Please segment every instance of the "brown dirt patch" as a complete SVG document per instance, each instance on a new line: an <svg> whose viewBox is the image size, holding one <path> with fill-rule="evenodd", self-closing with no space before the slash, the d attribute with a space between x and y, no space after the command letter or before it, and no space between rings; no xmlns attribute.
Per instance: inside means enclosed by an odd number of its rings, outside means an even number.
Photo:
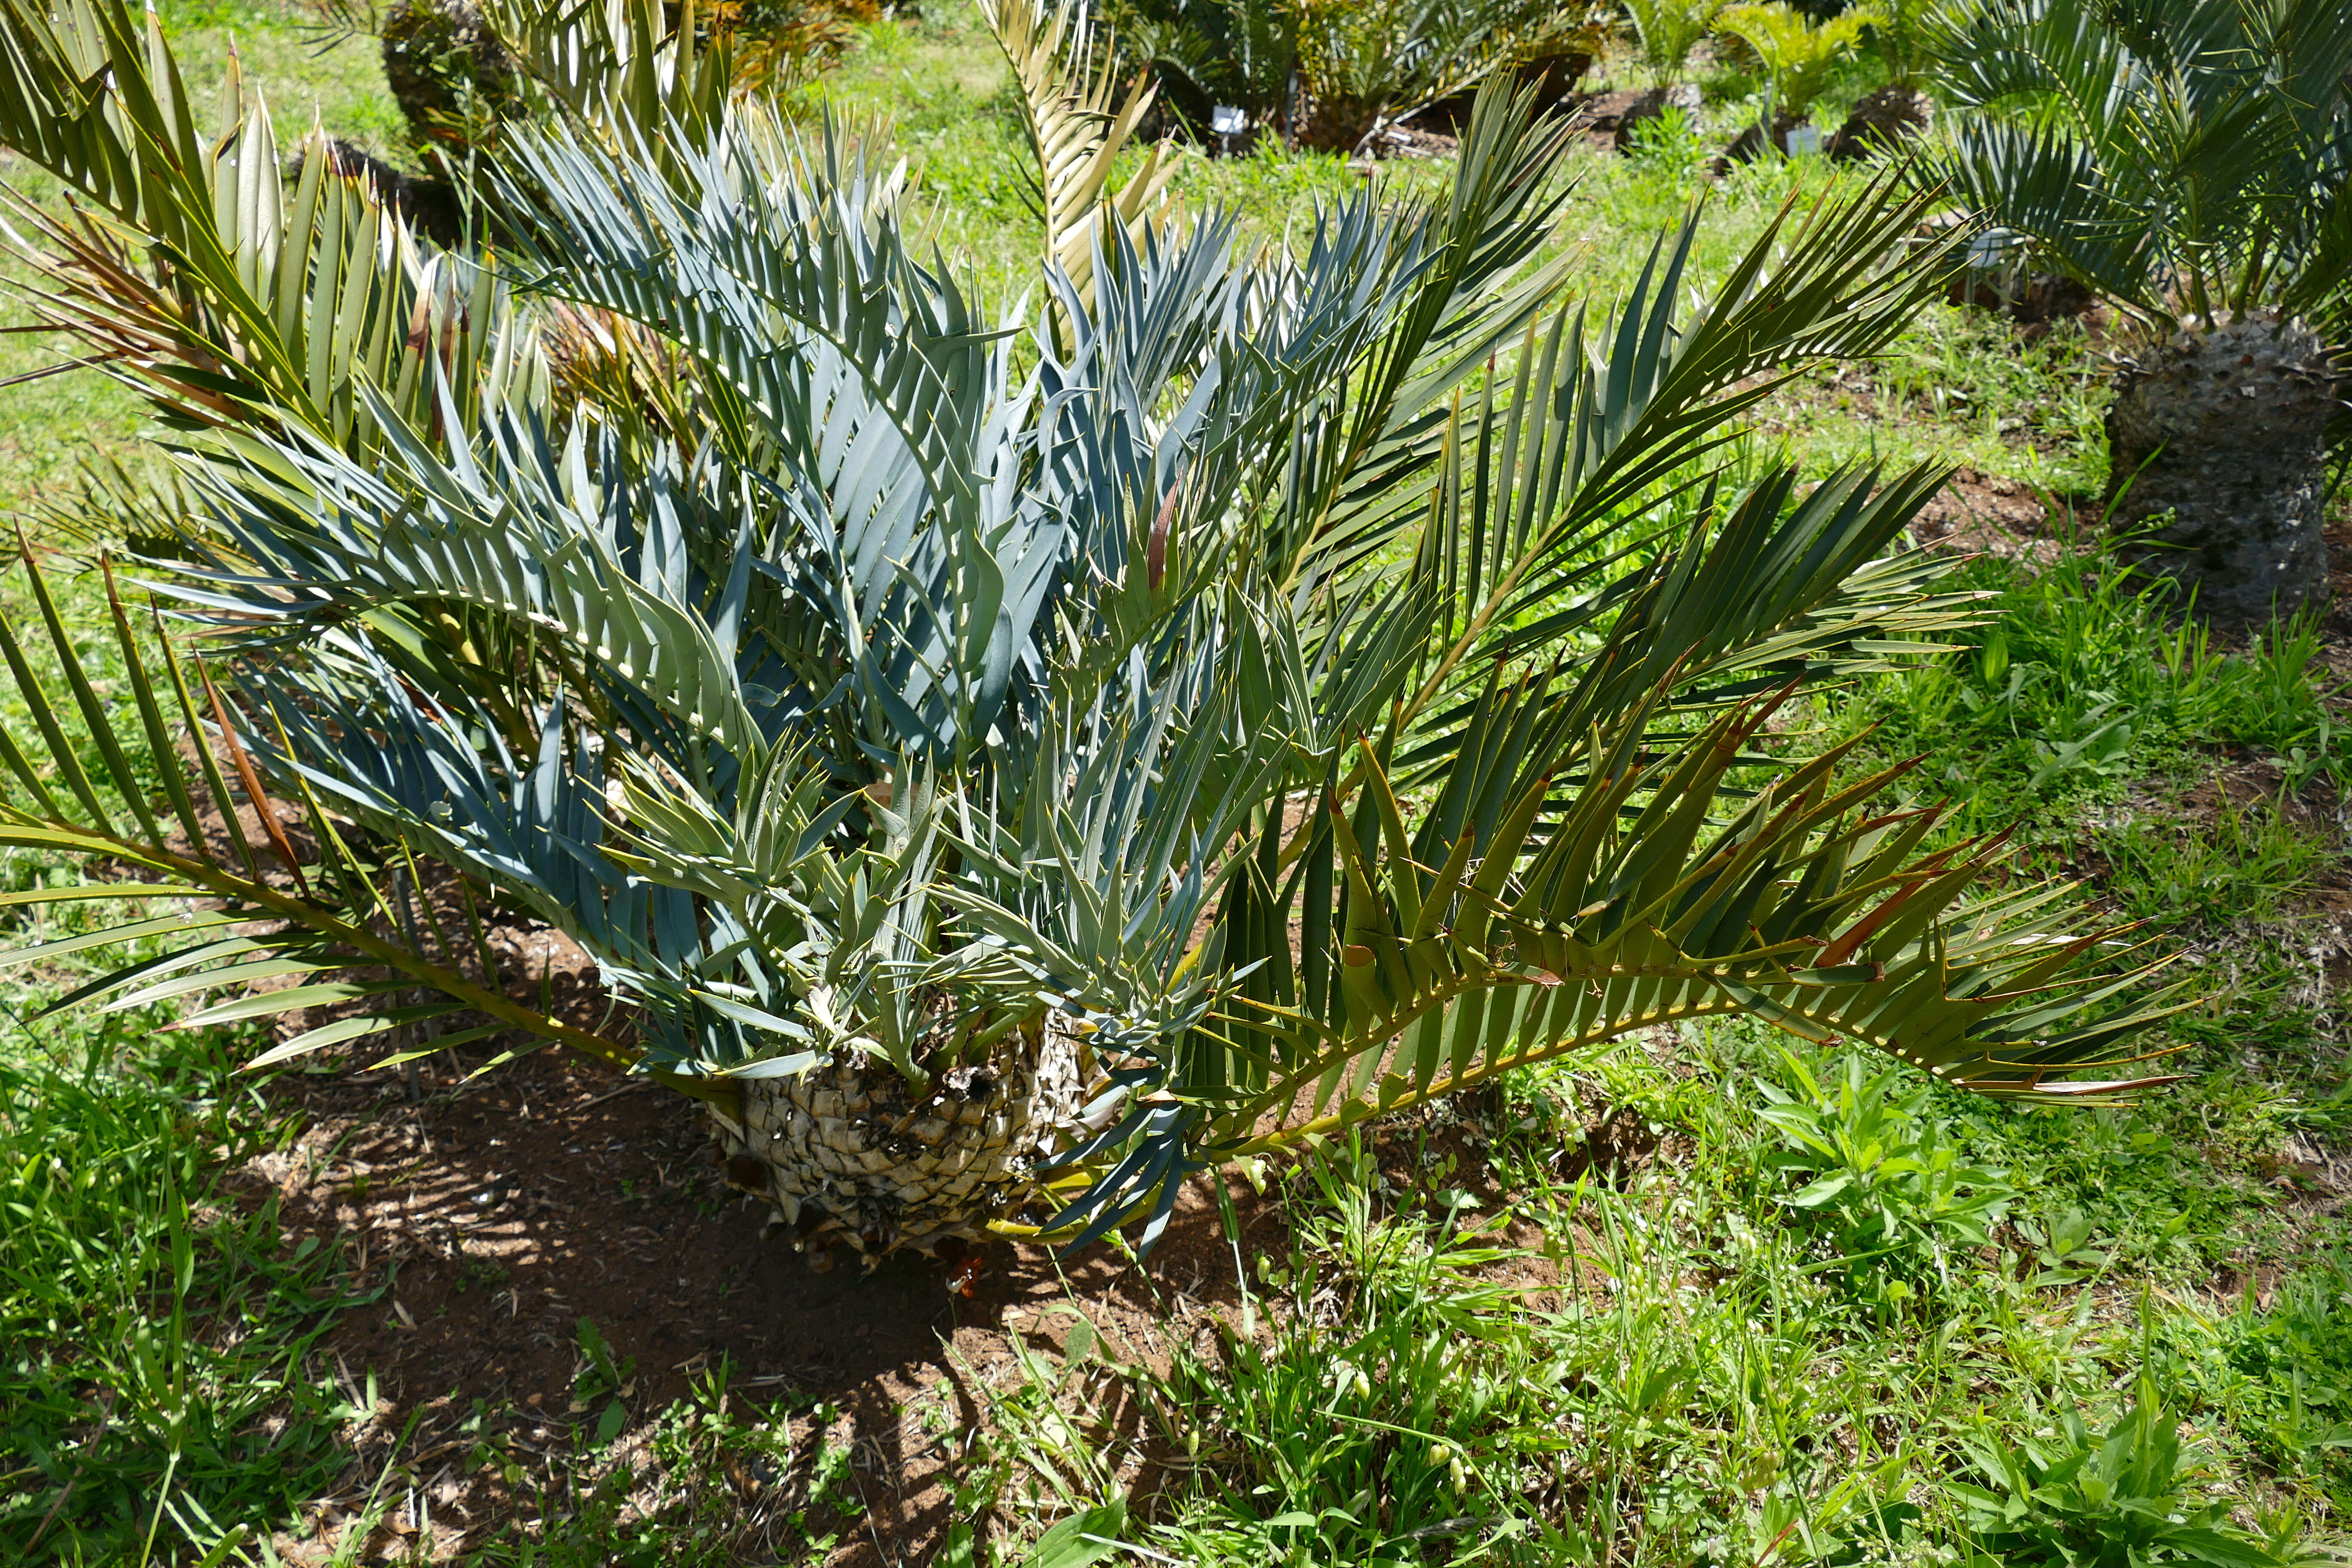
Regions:
<svg viewBox="0 0 2352 1568"><path fill-rule="evenodd" d="M2043 493L2018 480L1966 468L1957 470L1948 485L1924 507L1912 525L1913 535L1923 547L1958 553L1986 553L2021 561L2038 570L2058 559L2071 531L2088 526L2078 509L2072 516L2053 513Z"/></svg>
<svg viewBox="0 0 2352 1568"><path fill-rule="evenodd" d="M238 1169L228 1186L247 1201L278 1198L289 1244L309 1237L341 1248L355 1289L380 1292L328 1331L319 1352L354 1396L374 1377L375 1414L352 1432L352 1462L305 1540L276 1543L289 1563L319 1564L339 1546L390 1461L414 1486L364 1544L361 1563L450 1562L571 1493L597 1468L576 1456L595 1412L572 1409L583 1317L635 1371L625 1425L608 1455L636 1468L638 1499L656 1494L649 1442L656 1417L725 1359L735 1398L782 1419L796 1466L823 1426L833 1447L848 1447L862 1517L844 1522L835 1566L931 1562L943 1542L965 1446L994 1389L1019 1379L1016 1342L1055 1356L1082 1313L1118 1358L1163 1373L1180 1349L1209 1356L1242 1320L1234 1255L1211 1186L1196 1178L1145 1268L1100 1246L1059 1269L1046 1248L994 1245L968 1299L943 1262L901 1255L870 1273L813 1270L783 1237L764 1239L765 1209L725 1184L693 1103L548 1049L474 1078L445 1057L422 1063L415 1099L402 1073L345 1066L278 1079L267 1090L274 1110L299 1117L299 1139ZM1460 1186L1491 1214L1506 1202L1486 1158L1492 1135L1476 1104L1375 1133L1377 1161L1394 1192ZM727 1472L744 1518L747 1562L791 1545L782 1521L805 1503L810 1478L791 1468ZM1122 1384L1095 1386L1130 1494L1142 1501L1163 1483L1159 1432ZM1496 1239L1528 1253L1495 1267L1538 1310L1559 1307L1564 1264L1585 1243L1514 1225ZM1570 1163L1612 1183L1658 1157L1647 1130L1616 1117L1595 1123ZM1287 1264L1291 1238L1284 1208L1230 1175L1244 1262ZM478 1462L483 1439L527 1466L520 1486ZM1287 1307L1259 1299L1259 1334Z"/></svg>
<svg viewBox="0 0 2352 1568"><path fill-rule="evenodd" d="M2308 781L2298 795L2285 793L2286 768L2276 757L2248 757L2223 764L2171 804L2173 810L2202 826L2217 822L2223 811L2242 813L2253 806L2275 806L2293 825L2334 837L2341 832L2340 802L2324 776Z"/></svg>
<svg viewBox="0 0 2352 1568"><path fill-rule="evenodd" d="M979 1415L971 1378L988 1384L1014 1372L1010 1336L1051 1350L1065 1339L1069 1319L1041 1309L1075 1302L1123 1355L1163 1368L1178 1344L1210 1348L1219 1318L1235 1317L1234 1262L1211 1189L1194 1183L1145 1275L1103 1247L1058 1272L1045 1248L993 1247L970 1300L954 1292L944 1264L902 1256L871 1273L813 1271L782 1238L763 1241L764 1211L721 1183L697 1109L680 1097L545 1051L467 1082L454 1067L428 1061L423 1098L412 1101L399 1074L352 1070L280 1078L269 1091L274 1109L302 1116L300 1140L236 1172L231 1190L280 1199L289 1240L313 1236L341 1247L358 1284L383 1294L339 1320L320 1347L352 1390L373 1373L380 1394L341 1488L320 1512L320 1540L279 1546L290 1563L319 1563L360 1508L412 1415L418 1423L397 1457L421 1503L394 1510L361 1561L446 1560L537 1511L536 1501L467 1463L479 1434L458 1431L482 1402L488 1434L512 1453L544 1457L550 1479L564 1477L583 1415L568 1408L580 1366L578 1321L588 1318L636 1374L616 1453L642 1452L654 1418L726 1357L739 1394L836 1405L833 1441L854 1446L853 1482L867 1509L832 1559L840 1564L928 1562L949 1521L950 1451L910 1411L945 1396L966 1431ZM1236 1186L1245 1250L1287 1247L1277 1207ZM748 1510L776 1478L740 1477Z"/></svg>

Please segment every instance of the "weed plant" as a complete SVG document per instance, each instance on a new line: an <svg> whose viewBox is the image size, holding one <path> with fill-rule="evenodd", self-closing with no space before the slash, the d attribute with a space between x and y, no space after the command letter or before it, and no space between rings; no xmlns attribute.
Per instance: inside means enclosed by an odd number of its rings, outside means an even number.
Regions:
<svg viewBox="0 0 2352 1568"><path fill-rule="evenodd" d="M1786 1088L1763 1083L1760 1118L1780 1135L1780 1147L1764 1155L1759 1169L1801 1181L1780 1202L1812 1218L1826 1257L1811 1269L1836 1269L1857 1298L1891 1310L1906 1304L1923 1284L1950 1287L1954 1262L1969 1249L1986 1245L2014 1195L2005 1173L1968 1163L1928 1107L1935 1087L1907 1082L1897 1069L1872 1072L1859 1058L1849 1058L1826 1089L1801 1059L1785 1050Z"/></svg>
<svg viewBox="0 0 2352 1568"><path fill-rule="evenodd" d="M2292 1525L2277 1542L2258 1542L2223 1528L2229 1504L2198 1493L2204 1468L2179 1436L2179 1412L2168 1408L2152 1381L2143 1373L2134 1401L2105 1433L2095 1433L2074 1408L2062 1413L2051 1440L2009 1442L1990 1434L1963 1442L1981 1481L1954 1483L1970 1532L1985 1551L1971 1554L1968 1562L2007 1568L2067 1568L2094 1564L2127 1568L2148 1562L2194 1563L2219 1568L2264 1568L2291 1562Z"/></svg>

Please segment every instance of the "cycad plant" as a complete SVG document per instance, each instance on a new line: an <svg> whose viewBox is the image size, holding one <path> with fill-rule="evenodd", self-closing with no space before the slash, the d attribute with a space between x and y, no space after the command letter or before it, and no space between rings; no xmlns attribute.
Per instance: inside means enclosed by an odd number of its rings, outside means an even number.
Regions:
<svg viewBox="0 0 2352 1568"><path fill-rule="evenodd" d="M2340 0L2131 0L2116 6L2079 0L1991 0L1943 31L1937 76L1945 101L1974 111L1952 132L1946 153L1924 170L2043 267L2063 272L2124 310L2137 326L2120 353L2108 425L2111 510L2144 563L2195 590L2199 612L2226 624L2252 624L2327 603L2329 562L2323 534L2327 453L2344 453L2352 426L2336 392L2352 331L2352 122L2347 104L2352 37Z"/></svg>
<svg viewBox="0 0 2352 1568"><path fill-rule="evenodd" d="M1519 62L1564 49L1588 34L1583 8L1543 0L1404 0L1390 5L1366 5L1352 0L1288 0L1295 17L1298 68L1306 93L1306 112L1294 133L1303 146L1355 152L1381 129Z"/></svg>
<svg viewBox="0 0 2352 1568"><path fill-rule="evenodd" d="M500 126L553 98L571 98L585 74L595 74L598 56L613 51L650 53L664 37L683 37L696 54L721 46L728 70L774 86L834 62L852 41L854 24L874 20L880 9L870 0L678 0L650 7L631 0L396 0L381 13L361 0L319 0L323 14L341 29L376 31L387 88L403 111L415 143L434 163L454 163L495 137Z"/></svg>
<svg viewBox="0 0 2352 1568"><path fill-rule="evenodd" d="M1770 138L1775 146L1785 146L1786 131L1806 121L1811 105L1827 87L1830 73L1838 61L1856 49L1864 30L1879 19L1873 5L1849 5L1833 17L1816 22L1787 0L1753 1L1727 6L1716 17L1717 28L1739 39L1752 52L1767 76L1769 89L1766 116L1771 126Z"/></svg>
<svg viewBox="0 0 2352 1568"><path fill-rule="evenodd" d="M1718 0L1625 0L1624 11L1638 57L1654 89L1664 89L1678 80L1695 49L1709 34L1722 7Z"/></svg>
<svg viewBox="0 0 2352 1568"><path fill-rule="evenodd" d="M1297 74L1298 45L1296 12L1289 6L1254 4L1249 0L1108 0L1102 11L1123 58L1153 73L1160 101L1201 136L1208 133L1216 105L1241 109L1253 125L1289 136L1301 88Z"/></svg>
<svg viewBox="0 0 2352 1568"><path fill-rule="evenodd" d="M1874 0L1872 8L1875 13L1871 27L1888 87L1916 93L1924 86L1935 40L1940 35L1937 0Z"/></svg>
<svg viewBox="0 0 2352 1568"><path fill-rule="evenodd" d="M560 121L501 137L502 256L462 260L531 302L495 317L494 353L446 356L423 334L424 395L404 403L364 357L310 336L373 434L362 447L311 400L255 378L218 425L184 432L173 554L143 563L167 620L102 580L127 690L105 696L85 677L47 569L26 558L35 622L0 631L26 722L0 728L0 845L79 859L93 879L14 900L150 900L167 912L69 942L177 939L67 999L111 1007L187 999L190 1024L328 1009L262 1061L377 1038L400 1058L464 1041L554 1042L699 1099L737 1184L767 1198L816 1258L1038 1232L1080 1243L1134 1219L1156 1234L1188 1172L1388 1114L1638 1029L1736 1014L1874 1046L1942 1080L1998 1097L2064 1101L2128 1093L2126 1038L2161 1007L2116 944L2045 889L1985 886L2000 846L1933 840L1938 814L1886 799L1897 778L1774 729L1792 689L1932 653L1971 608L1894 543L1943 473L1740 468L1735 420L1822 356L1874 352L1937 283L1938 263L1899 246L1922 209L1883 183L1779 220L1691 306L1693 221L1662 238L1611 325L1591 321L1539 252L1565 198L1555 174L1566 132L1499 89L1482 94L1451 193L1427 205L1370 193L1323 216L1302 253L1241 246L1229 220L1092 222L1084 287L1050 238L1037 325L991 311L908 247L898 187L836 127L802 132L752 102L632 126ZM557 1016L499 965L485 930L506 911L556 925L593 955L615 1011L602 1022ZM663 355L659 384L589 380L568 400L531 374L533 312L603 311ZM147 139L120 142L205 245L239 212ZM145 132L169 52L118 54L94 116ZM118 366L175 413L196 347L170 346ZM16 53L65 47L35 0L6 0ZM109 176L36 146L96 220ZM1084 91L1046 73L1023 80L1042 125ZM106 37L138 35L120 0L79 0Z"/></svg>
<svg viewBox="0 0 2352 1568"><path fill-rule="evenodd" d="M1407 0L1393 5L1365 5L1350 0L1118 0L1108 11L1128 56L1175 79L1189 113L1199 120L1214 102L1243 108L1258 124L1276 126L1291 143L1325 150L1355 151L1379 130L1469 87L1499 68L1591 47L1601 30L1591 6L1549 5L1541 0Z"/></svg>

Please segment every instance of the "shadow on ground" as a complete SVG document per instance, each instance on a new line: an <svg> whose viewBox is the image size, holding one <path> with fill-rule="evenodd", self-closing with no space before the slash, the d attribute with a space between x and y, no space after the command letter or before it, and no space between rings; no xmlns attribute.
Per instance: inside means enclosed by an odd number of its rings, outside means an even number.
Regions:
<svg viewBox="0 0 2352 1568"><path fill-rule="evenodd" d="M655 1418L724 1360L735 1394L789 1413L832 1405L831 1441L852 1445L851 1483L864 1504L835 1562L928 1563L948 1521L950 1455L980 1411L973 1380L995 1385L1019 1375L1008 1336L1054 1352L1081 1310L1114 1352L1160 1365L1187 1339L1207 1348L1220 1317L1236 1317L1235 1259L1211 1189L1196 1183L1144 1273L1105 1247L1061 1269L1045 1248L997 1245L966 1298L942 1263L904 1255L865 1275L850 1266L819 1273L781 1237L764 1239L765 1212L722 1183L697 1110L683 1098L548 1052L465 1081L461 1064L446 1064L411 1088L398 1073L352 1069L281 1078L268 1090L278 1110L300 1114L300 1140L244 1166L231 1186L254 1202L277 1194L291 1244L309 1237L341 1247L356 1286L381 1290L373 1303L346 1312L320 1346L354 1396L375 1378L375 1417L355 1435L355 1458L312 1543L283 1543L294 1562L324 1558L391 1459L415 1488L369 1541L368 1561L418 1553L437 1561L477 1548L584 1473L574 1456L595 1411L573 1411L584 1318L634 1373L616 1456L641 1455ZM1285 1245L1279 1211L1237 1186L1244 1252ZM789 1491L791 1478L747 1472L733 1478L755 1528L761 1494ZM477 1461L485 1433L529 1471L519 1486ZM1112 1414L1140 1447L1139 1417L1130 1410ZM815 1425L804 1413L793 1426L795 1443Z"/></svg>

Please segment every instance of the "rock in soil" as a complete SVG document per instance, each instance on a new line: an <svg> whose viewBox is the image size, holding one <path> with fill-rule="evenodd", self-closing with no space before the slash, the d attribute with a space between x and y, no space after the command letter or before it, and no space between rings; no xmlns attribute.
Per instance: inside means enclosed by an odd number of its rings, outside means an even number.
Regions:
<svg viewBox="0 0 2352 1568"><path fill-rule="evenodd" d="M1712 172L1718 176L1727 174L1732 164L1750 163L1764 152L1764 132L1759 123L1750 123L1727 145L1722 154L1713 161ZM1781 110L1775 113L1771 128L1771 142L1774 149L1786 155L1790 132L1811 122L1803 114Z"/></svg>

